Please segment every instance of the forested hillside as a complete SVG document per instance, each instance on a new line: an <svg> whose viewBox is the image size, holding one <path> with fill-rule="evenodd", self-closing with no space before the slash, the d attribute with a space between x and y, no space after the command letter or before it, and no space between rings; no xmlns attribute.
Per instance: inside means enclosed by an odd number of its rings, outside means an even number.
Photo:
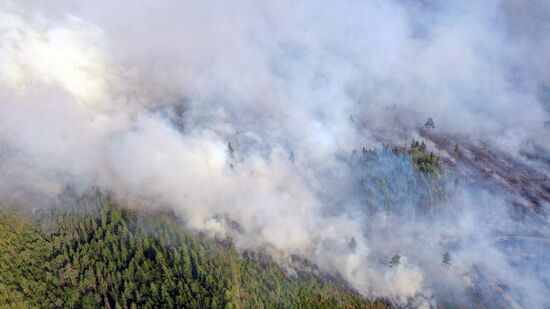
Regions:
<svg viewBox="0 0 550 309"><path fill-rule="evenodd" d="M169 308L173 307L198 308L311 308L385 308L382 303L372 303L343 286L300 271L297 276L287 276L275 263L242 258L228 242L221 243L203 239L185 231L169 213L138 211L122 207L105 195L95 193L65 202L64 209L41 211L32 216L14 212L0 214L0 308Z"/></svg>
<svg viewBox="0 0 550 309"><path fill-rule="evenodd" d="M32 215L20 209L4 209L0 216L0 306L8 308L99 308L171 308L175 307L196 308L311 308L386 308L386 303L368 301L338 280L298 270L297 275L290 274L267 257L259 257L255 254L237 252L229 239L223 242L211 240L186 230L171 212L136 210L117 204L112 198L96 190L79 197L69 190L60 197L58 207L51 209L37 209ZM409 147L386 147L380 150L363 150L356 164L359 184L376 204L374 208L385 207L385 212L404 211L393 207L405 197L412 198L414 191L418 195L416 204L426 204L446 192L445 183L437 157L427 152L424 144L413 141ZM387 160L395 163L388 168ZM403 183L394 184L397 178Z"/></svg>

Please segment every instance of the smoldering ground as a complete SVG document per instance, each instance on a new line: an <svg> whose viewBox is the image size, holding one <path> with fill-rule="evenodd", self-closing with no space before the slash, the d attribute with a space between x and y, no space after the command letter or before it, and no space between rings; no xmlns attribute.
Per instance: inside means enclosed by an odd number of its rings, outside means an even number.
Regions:
<svg viewBox="0 0 550 309"><path fill-rule="evenodd" d="M523 198L473 174L465 173L448 198L437 203L439 214L426 216L411 212L419 206L421 193L426 190L408 159L384 154L373 164L356 164L352 149L379 148L381 143L404 144L412 138L427 140L429 136L419 131L427 117L434 117L438 135L471 146L487 145L497 157L500 153L547 174L548 165L525 155L524 149L544 158L550 145L548 130L548 89L549 5L542 1L508 1L489 3L456 0L443 4L427 1L344 1L340 2L244 1L237 5L220 1L142 1L129 3L49 1L37 3L29 1L3 2L0 12L0 189L2 200L37 204L58 194L68 184L83 192L94 186L151 207L169 204L188 226L216 237L231 236L239 249L265 250L286 267L291 255L305 256L327 272L340 274L353 288L370 297L387 297L402 305L427 306L448 295L467 303L467 294L476 284L474 266L485 269L524 307L548 307L548 271L543 259L517 260L529 245L538 253L541 244L506 245L492 242L497 235L549 235L543 218L527 216L517 221L510 201ZM364 177L382 177L391 195L370 190ZM453 263L448 269L441 266L441 255L450 251ZM399 267L389 269L387 262L397 253L402 257ZM389 213L383 206L389 201L400 212ZM442 156L448 154L430 142L428 146ZM242 228L235 229L222 218L229 218ZM485 187L471 185L471 177Z"/></svg>

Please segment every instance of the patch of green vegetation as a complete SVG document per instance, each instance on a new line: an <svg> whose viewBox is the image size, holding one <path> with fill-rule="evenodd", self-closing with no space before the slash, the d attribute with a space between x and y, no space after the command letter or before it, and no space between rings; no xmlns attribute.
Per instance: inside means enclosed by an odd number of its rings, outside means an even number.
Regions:
<svg viewBox="0 0 550 309"><path fill-rule="evenodd" d="M231 244L207 240L184 230L170 213L150 213L121 207L107 196L94 193L67 203L67 209L42 212L38 221L26 219L14 214L0 214L0 307L7 308L243 308L387 308L383 303L372 302L343 286L302 272L295 277L288 277L274 262L243 259Z"/></svg>
<svg viewBox="0 0 550 309"><path fill-rule="evenodd" d="M385 149L391 152L396 155L408 155L416 168L423 173L435 175L435 174L443 172L443 167L440 162L440 158L432 152L427 152L427 146L424 142L420 142L413 139L409 147L405 146L396 146L390 147L389 145L385 145Z"/></svg>
<svg viewBox="0 0 550 309"><path fill-rule="evenodd" d="M0 308L27 308L43 306L48 307L54 306L52 302L56 297L49 293L55 294L52 275L54 271L53 262L50 258L52 247L45 234L35 223L13 214L0 214Z"/></svg>
<svg viewBox="0 0 550 309"><path fill-rule="evenodd" d="M425 143L413 140L409 146L394 146L384 145L382 150L363 149L359 167L356 169L362 189L366 196L365 201L369 208L376 211L382 208L388 213L405 213L413 215L419 212L426 213L432 213L443 207L453 193L456 186L456 179L446 174L439 157L432 152L428 151Z"/></svg>

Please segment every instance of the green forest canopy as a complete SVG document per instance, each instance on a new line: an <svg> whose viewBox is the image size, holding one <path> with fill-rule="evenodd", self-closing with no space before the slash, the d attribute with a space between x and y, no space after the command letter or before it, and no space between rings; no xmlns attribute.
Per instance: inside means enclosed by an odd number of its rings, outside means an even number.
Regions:
<svg viewBox="0 0 550 309"><path fill-rule="evenodd" d="M67 209L43 212L30 218L5 211L0 216L0 307L9 308L194 308L386 308L382 302L371 302L343 285L302 272L296 277L288 277L275 263L245 259L229 244L204 239L184 230L170 214L159 212L152 214L121 207L106 195L93 193L76 200Z"/></svg>

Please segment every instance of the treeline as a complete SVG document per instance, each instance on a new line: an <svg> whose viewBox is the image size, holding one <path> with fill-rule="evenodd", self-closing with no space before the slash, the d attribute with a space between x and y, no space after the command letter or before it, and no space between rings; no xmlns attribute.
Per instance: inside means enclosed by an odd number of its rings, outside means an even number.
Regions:
<svg viewBox="0 0 550 309"><path fill-rule="evenodd" d="M231 244L207 240L184 230L171 213L139 211L121 207L108 197L99 193L93 193L80 198L66 198L63 209L43 211L31 217L3 212L0 216L0 307L5 308L370 308L385 308L384 303L372 302L343 286L300 271L297 277L287 277L274 262L243 259Z"/></svg>

